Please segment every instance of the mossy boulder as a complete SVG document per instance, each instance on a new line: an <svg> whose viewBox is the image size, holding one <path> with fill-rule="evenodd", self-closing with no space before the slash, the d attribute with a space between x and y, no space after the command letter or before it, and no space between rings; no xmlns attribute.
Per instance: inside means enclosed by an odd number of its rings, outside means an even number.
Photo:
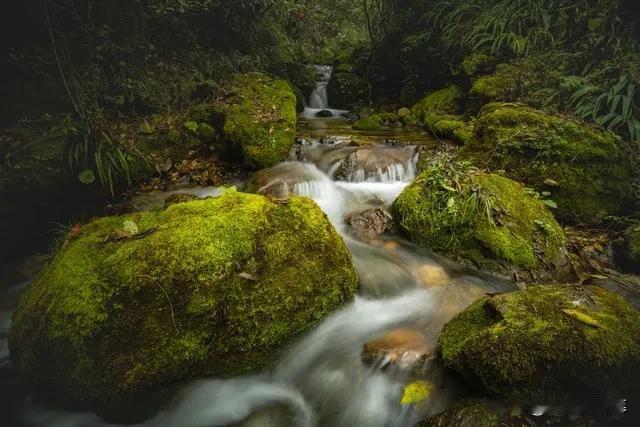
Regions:
<svg viewBox="0 0 640 427"><path fill-rule="evenodd" d="M606 216L624 213L631 203L628 188L632 174L631 165L613 134L580 121L561 116L550 114L518 104L492 103L482 109L474 125L474 137L463 149L462 156L486 162L490 168L506 170L511 178L524 182L540 191L549 191L558 206L558 213L563 219L592 224L597 223Z"/></svg>
<svg viewBox="0 0 640 427"><path fill-rule="evenodd" d="M392 212L399 228L415 243L444 255L470 261L479 267L496 271L509 270L513 267L533 269L540 267L554 267L563 263L565 239L562 230L545 204L525 190L521 184L499 175L481 172L466 163L458 162L445 156L432 159L421 165L422 172L413 183L404 190L392 206Z"/></svg>
<svg viewBox="0 0 640 427"><path fill-rule="evenodd" d="M275 203L264 197L229 190L217 198L170 205L166 210L97 219L70 236L52 262L29 287L15 313L9 339L12 363L24 382L40 392L63 396L99 409L125 407L162 386L200 375L226 376L254 372L268 365L283 346L318 322L333 310L352 298L357 286L357 276L344 243L324 214L311 199L291 197L286 204Z"/></svg>
<svg viewBox="0 0 640 427"><path fill-rule="evenodd" d="M369 98L369 85L365 80L355 73L341 72L336 72L332 76L327 88L329 102L332 107L346 109L353 109L358 106L366 103Z"/></svg>
<svg viewBox="0 0 640 427"><path fill-rule="evenodd" d="M382 124L383 120L381 116L377 115L372 115L358 120L353 124L353 128L357 130L366 131L377 131L382 129Z"/></svg>
<svg viewBox="0 0 640 427"><path fill-rule="evenodd" d="M461 101L464 95L463 91L457 86L453 85L430 94L414 105L411 109L411 113L420 121L424 123L427 130L438 136L450 137L455 129L464 126L464 122L459 115L461 108ZM440 126L440 122L443 122Z"/></svg>
<svg viewBox="0 0 640 427"><path fill-rule="evenodd" d="M419 119L424 120L425 114L430 113L444 115L450 115L455 114L461 109L459 104L464 95L463 91L457 85L453 85L448 87L431 93L418 102L411 108L411 112Z"/></svg>
<svg viewBox="0 0 640 427"><path fill-rule="evenodd" d="M287 158L290 149L294 142L297 118L296 111L296 97L289 83L283 80L275 80L259 73L249 73L234 76L228 83L216 105L216 109L224 115L223 133L226 141L239 149L247 166L256 169L273 166Z"/></svg>
<svg viewBox="0 0 640 427"><path fill-rule="evenodd" d="M519 85L518 80L519 75L516 68L509 64L499 64L493 74L482 76L475 80L470 91L470 95L478 97L485 101L502 101L513 100L517 97Z"/></svg>
<svg viewBox="0 0 640 427"><path fill-rule="evenodd" d="M492 394L515 399L532 400L543 398L547 401L568 396L579 397L620 397L637 391L636 373L640 367L640 313L620 296L597 286L534 285L510 294L483 298L447 323L440 336L441 354L444 364Z"/></svg>

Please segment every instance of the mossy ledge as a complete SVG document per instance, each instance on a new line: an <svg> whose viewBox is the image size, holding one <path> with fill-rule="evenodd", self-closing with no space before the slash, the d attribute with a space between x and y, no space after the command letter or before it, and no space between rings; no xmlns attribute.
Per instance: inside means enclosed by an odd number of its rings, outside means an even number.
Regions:
<svg viewBox="0 0 640 427"><path fill-rule="evenodd" d="M464 146L460 156L486 163L490 168L506 170L509 177L527 184L541 191L552 192L551 198L557 203L559 216L566 221L597 225L606 215L619 215L627 211L632 203L629 199L629 186L632 174L631 165L613 134L574 119L546 113L520 104L495 103L484 106L474 124L474 136Z"/></svg>
<svg viewBox="0 0 640 427"><path fill-rule="evenodd" d="M259 73L248 73L235 75L228 83L222 97L216 104L216 109L223 113L225 117L223 131L225 139L234 146L239 147L246 165L254 169L271 167L286 159L294 140L297 122L296 105L296 96L288 82L283 80L275 80Z"/></svg>
<svg viewBox="0 0 640 427"><path fill-rule="evenodd" d="M440 337L441 355L445 364L478 386L493 394L508 398L526 400L564 398L568 396L583 398L621 397L638 391L634 373L640 368L640 313L620 296L596 286L541 285L528 287L514 293L481 299L446 324Z"/></svg>
<svg viewBox="0 0 640 427"><path fill-rule="evenodd" d="M499 175L481 172L467 163L436 157L422 165L423 171L413 183L405 189L392 206L392 212L399 227L412 241L426 248L448 256L469 261L479 268L500 272L514 268L528 268L549 267L559 263L565 252L565 240L563 231L543 202L525 191L521 184Z"/></svg>
<svg viewBox="0 0 640 427"><path fill-rule="evenodd" d="M35 390L55 394L100 410L109 410L132 404L140 397L168 384L202 375L227 376L255 372L269 364L285 344L314 325L335 309L352 298L357 287L357 275L345 245L324 214L311 199L294 197L286 204L277 204L264 197L229 190L218 198L171 205L162 211L98 219L82 227L78 237L70 236L68 242L28 289L15 313L10 338L12 364L23 379ZM139 233L128 236L134 223Z"/></svg>

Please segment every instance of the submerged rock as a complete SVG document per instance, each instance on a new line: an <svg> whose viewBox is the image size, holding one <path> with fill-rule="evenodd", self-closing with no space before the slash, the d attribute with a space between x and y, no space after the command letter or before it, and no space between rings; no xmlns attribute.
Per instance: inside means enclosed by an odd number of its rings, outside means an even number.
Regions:
<svg viewBox="0 0 640 427"><path fill-rule="evenodd" d="M97 410L134 408L136 400L163 386L201 375L226 376L254 372L268 365L282 347L352 297L357 287L357 276L345 245L322 211L310 199L293 197L285 204L274 203L265 197L229 191L216 198L172 205L165 210L98 219L85 226L60 250L51 263L29 287L15 313L9 339L12 364L24 382L40 393L49 393L87 404Z"/></svg>
<svg viewBox="0 0 640 427"><path fill-rule="evenodd" d="M354 231L357 236L367 239L373 239L384 233L392 231L393 227L393 220L390 214L386 209L380 208L375 208L356 212L349 214L345 219L346 224Z"/></svg>
<svg viewBox="0 0 640 427"><path fill-rule="evenodd" d="M592 127L585 123L564 117L550 114L517 104L494 103L483 107L475 123L474 137L466 143L463 152L464 156L487 162L493 169L505 169L510 177L524 182L540 191L550 191L552 199L558 204L558 213L565 219L591 224L600 222L605 216L619 214L625 211L629 202L630 164L612 133ZM554 182L553 186L545 184Z"/></svg>
<svg viewBox="0 0 640 427"><path fill-rule="evenodd" d="M432 357L434 348L427 340L426 336L421 331L410 329L396 329L383 336L365 344L361 357L365 364L389 365L397 367L404 370L413 371L420 368L428 359Z"/></svg>
<svg viewBox="0 0 640 427"><path fill-rule="evenodd" d="M250 73L233 76L223 94L224 98L218 99L216 107L224 116L224 136L227 141L239 148L247 166L256 169L273 166L287 158L290 149L294 142L297 118L296 111L296 98L289 84L282 80L274 80L260 73Z"/></svg>
<svg viewBox="0 0 640 427"><path fill-rule="evenodd" d="M496 271L509 271L514 268L554 270L565 263L565 239L562 229L542 201L529 194L521 184L499 175L481 172L464 163L458 163L446 156L432 158L412 185L406 188L392 206L392 213L399 228L414 242L428 249L450 256L470 261L480 268Z"/></svg>
<svg viewBox="0 0 640 427"><path fill-rule="evenodd" d="M533 399L542 398L547 401L568 396L587 398L624 396L637 390L638 385L634 375L640 367L640 313L620 296L596 286L572 286L546 285L531 287L509 294L483 298L446 324L440 338L441 354L445 364L472 382L493 394L516 399Z"/></svg>

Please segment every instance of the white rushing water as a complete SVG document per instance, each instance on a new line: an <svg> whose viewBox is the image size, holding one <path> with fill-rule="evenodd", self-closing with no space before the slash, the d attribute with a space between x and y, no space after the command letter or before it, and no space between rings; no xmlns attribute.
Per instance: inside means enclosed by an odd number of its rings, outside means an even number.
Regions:
<svg viewBox="0 0 640 427"><path fill-rule="evenodd" d="M311 144L302 155L306 161L287 161L268 171L268 180L261 189L265 191L275 188L286 194L311 197L321 207L345 240L360 276L361 294L351 303L321 322L316 328L285 352L273 369L260 375L229 379L204 379L185 386L169 405L141 426L171 426L200 427L235 425L250 426L411 426L426 416L441 410L458 390L455 380L446 376L433 360L408 370L391 365L388 359L372 364L363 362L362 354L365 344L399 328L414 331L422 336L426 347L435 352L439 333L445 322L484 293L505 291L504 285L453 269L444 261L428 255L401 239L381 237L368 242L354 238L345 224L345 216L353 212L373 207L387 207L415 177L417 154L415 147L369 147L359 148ZM29 426L110 426L94 414L65 412L28 404L22 418L23 424ZM405 386L416 379L429 381L433 386L432 397L418 405L402 405L400 401ZM199 195L214 196L218 190L198 189L192 191ZM149 201L144 199L141 204L147 206ZM151 200L157 204L156 193Z"/></svg>
<svg viewBox="0 0 640 427"><path fill-rule="evenodd" d="M314 65L318 78L314 89L310 95L308 105L300 116L307 119L315 118L320 111L328 111L331 113L331 117L342 117L349 111L330 108L328 93L327 88L332 76L333 71L333 67L326 65Z"/></svg>

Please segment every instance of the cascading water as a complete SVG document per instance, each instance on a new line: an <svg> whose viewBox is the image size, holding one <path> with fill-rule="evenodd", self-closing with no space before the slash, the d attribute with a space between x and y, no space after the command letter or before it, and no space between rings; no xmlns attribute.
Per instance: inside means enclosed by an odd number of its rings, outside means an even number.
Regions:
<svg viewBox="0 0 640 427"><path fill-rule="evenodd" d="M363 362L362 355L365 344L397 329L413 331L424 339L424 345L431 353L435 351L440 330L446 321L484 293L511 290L510 285L472 275L440 259L427 255L402 239L382 237L367 242L356 238L345 223L345 216L364 209L387 207L415 177L418 151L415 146L400 147L383 145L352 147L347 144L322 144L315 142L292 150L292 159L269 170L258 191L277 197L292 195L307 196L315 200L341 234L351 252L360 277L360 294L353 303L327 318L283 355L271 371L250 377L200 380L185 387L175 398L173 403L141 426L171 426L202 427L230 425L249 426L411 426L424 417L441 410L459 389L454 378L447 377L435 361L427 362L419 369L405 369L385 358L373 364ZM96 415L58 411L27 404L22 416L22 425L109 426ZM432 383L431 397L422 405L402 405L400 401L404 388L415 379ZM197 189L198 194L215 195L215 190Z"/></svg>
<svg viewBox="0 0 640 427"><path fill-rule="evenodd" d="M315 109L325 109L329 108L327 90L327 86L331 78L333 70L331 66L322 65L315 66L319 79L314 90L310 95L309 106Z"/></svg>
<svg viewBox="0 0 640 427"><path fill-rule="evenodd" d="M333 71L333 67L326 65L314 65L318 79L318 80L314 89L310 95L308 105L300 116L307 119L309 119L317 117L318 113L323 112L329 117L343 117L347 112L346 110L332 109L330 107L328 96L327 87L331 79Z"/></svg>

